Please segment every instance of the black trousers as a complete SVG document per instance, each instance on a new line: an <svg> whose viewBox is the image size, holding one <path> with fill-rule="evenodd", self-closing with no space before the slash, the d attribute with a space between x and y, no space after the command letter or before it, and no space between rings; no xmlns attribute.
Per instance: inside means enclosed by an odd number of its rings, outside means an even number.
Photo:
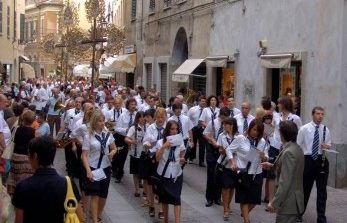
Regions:
<svg viewBox="0 0 347 223"><path fill-rule="evenodd" d="M203 129L197 126L196 126L192 129L193 139L193 147L189 157L190 160L194 160L196 157L197 144L199 141L199 164L204 163L205 159L205 151L207 142L205 138L203 136Z"/></svg>
<svg viewBox="0 0 347 223"><path fill-rule="evenodd" d="M68 176L78 178L80 178L81 174L82 167L81 162L82 164L81 157L82 151L81 146L77 145L76 144L77 150L75 151L72 150L72 143L70 143L64 148L66 163L66 167L68 175Z"/></svg>
<svg viewBox="0 0 347 223"><path fill-rule="evenodd" d="M324 169L322 166L322 156L320 155L317 160L313 160L310 155L306 155L305 157L304 180L303 178L304 190L304 203L305 211L307 206L313 185L314 181L316 182L317 192L316 208L317 210L317 223L325 223L327 222L325 214L326 209L327 191L326 187L329 173L329 163L326 157L325 161Z"/></svg>
<svg viewBox="0 0 347 223"><path fill-rule="evenodd" d="M218 150L214 148L209 144L207 144L207 151L206 155L207 167L207 180L206 191L205 195L207 201L215 201L220 199L221 195L221 190L222 190L220 182L217 178L216 175L216 168L217 160L219 156L217 151Z"/></svg>
<svg viewBox="0 0 347 223"><path fill-rule="evenodd" d="M117 133L114 134L115 142L115 143L118 149L118 153L113 157L112 164L112 169L113 175L116 179L120 180L123 177L124 173L124 167L125 163L128 153L128 146L124 141L124 139L125 137Z"/></svg>

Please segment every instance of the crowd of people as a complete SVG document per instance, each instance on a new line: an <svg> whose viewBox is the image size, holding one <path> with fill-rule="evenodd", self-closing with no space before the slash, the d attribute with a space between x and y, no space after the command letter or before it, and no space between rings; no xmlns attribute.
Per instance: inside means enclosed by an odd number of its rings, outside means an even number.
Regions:
<svg viewBox="0 0 347 223"><path fill-rule="evenodd" d="M193 104L187 105L183 93L179 92L165 105L155 90L137 86L133 89L122 86L113 81L101 84L95 89L83 81L74 81L64 84L57 81L35 79L15 85L2 87L0 97L0 154L14 144L13 154L9 160L1 159L0 169L3 182L12 198L12 202L16 210L17 222L48 222L44 217L55 218L52 222L62 222L64 210L64 178L60 178L52 166L56 147L63 147L65 154L67 175L73 180L74 192L79 203L78 214L82 222L89 217L96 223L102 222L102 213L108 197L108 190L112 177L116 183L122 183L125 161L130 158L130 173L133 177L134 189L131 193L137 198L143 196L146 201L141 205L148 209L149 216L163 219L168 222L169 205L173 205L175 222L181 222L181 196L184 168L189 168L189 164L196 163L202 168L206 168L207 177L206 188L206 207L222 205L221 217L227 222L234 208L230 205L233 198L240 204L241 214L244 223L250 223L252 209L263 202L268 203L266 211L277 212L276 222L300 222L306 208L314 181L317 186L317 223L326 222L325 211L327 196L326 190L329 164L324 152L331 147L331 136L328 128L322 124L324 116L324 108L317 106L312 109L312 122L302 125L300 111L295 105L296 100L287 96L280 97L276 104L267 97L262 98L261 107L255 109L255 115L251 114L252 107L248 101L240 103L240 109L236 108L235 99L229 95L224 97L197 95ZM50 203L46 206L40 206L39 200L33 204L29 202L35 199L43 187L54 190L54 195L42 201ZM35 215L35 205L49 209L46 214L39 217ZM58 213L51 214L54 207ZM53 189L56 180L58 189ZM265 192L262 197L263 187Z"/></svg>

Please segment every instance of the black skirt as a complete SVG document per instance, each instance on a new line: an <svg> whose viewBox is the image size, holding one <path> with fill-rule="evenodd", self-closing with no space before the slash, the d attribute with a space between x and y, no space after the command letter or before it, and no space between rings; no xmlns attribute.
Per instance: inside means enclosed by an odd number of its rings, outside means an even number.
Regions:
<svg viewBox="0 0 347 223"><path fill-rule="evenodd" d="M263 179L262 174L257 174L254 180L253 177L253 173L252 175L248 174L249 180L250 183L248 187L238 186L236 187L235 200L236 203L247 204L261 204L261 200L262 186Z"/></svg>
<svg viewBox="0 0 347 223"><path fill-rule="evenodd" d="M158 161L157 163L155 159L151 159L149 163L149 167L150 165L149 170L150 168L148 182L149 185L153 185L153 183L150 176L154 176L157 175Z"/></svg>
<svg viewBox="0 0 347 223"><path fill-rule="evenodd" d="M108 195L108 191L110 182L111 174L111 167L108 167L103 169L105 173L106 177L107 178L100 181L95 181L91 182L90 180L85 177L85 179L83 183L83 189L85 193L86 196L98 196L106 199ZM94 170L96 169L91 167L92 172Z"/></svg>
<svg viewBox="0 0 347 223"><path fill-rule="evenodd" d="M139 178L144 180L148 180L150 177L151 162L152 162L149 156L148 156L143 152L140 157L139 162Z"/></svg>
<svg viewBox="0 0 347 223"><path fill-rule="evenodd" d="M159 195L159 202L162 203L176 205L181 205L181 194L183 182L183 174L182 174L178 177L174 183L174 178L163 178L162 181L163 191L162 189L162 194Z"/></svg>
<svg viewBox="0 0 347 223"><path fill-rule="evenodd" d="M230 169L229 168L225 168L221 176L221 182L222 188L235 188L236 184L236 173Z"/></svg>
<svg viewBox="0 0 347 223"><path fill-rule="evenodd" d="M140 159L136 157L132 156L130 156L130 174L133 174L138 175L139 173L139 167Z"/></svg>

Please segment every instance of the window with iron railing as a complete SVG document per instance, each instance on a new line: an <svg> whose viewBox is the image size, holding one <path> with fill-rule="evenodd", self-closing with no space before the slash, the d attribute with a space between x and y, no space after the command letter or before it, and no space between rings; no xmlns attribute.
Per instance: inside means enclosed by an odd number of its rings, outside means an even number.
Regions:
<svg viewBox="0 0 347 223"><path fill-rule="evenodd" d="M154 12L155 10L155 0L150 0L149 9L150 12Z"/></svg>
<svg viewBox="0 0 347 223"><path fill-rule="evenodd" d="M136 8L137 6L136 1L138 0L132 0L131 11L131 20L135 20L136 18Z"/></svg>
<svg viewBox="0 0 347 223"><path fill-rule="evenodd" d="M22 43L24 41L25 37L25 14L20 14L20 34L19 41Z"/></svg>
<svg viewBox="0 0 347 223"><path fill-rule="evenodd" d="M3 4L0 0L0 36L2 33L3 19L2 20L3 14Z"/></svg>
<svg viewBox="0 0 347 223"><path fill-rule="evenodd" d="M164 9L167 8L171 7L172 0L164 0Z"/></svg>
<svg viewBox="0 0 347 223"><path fill-rule="evenodd" d="M10 8L8 5L7 10L7 38L10 39Z"/></svg>

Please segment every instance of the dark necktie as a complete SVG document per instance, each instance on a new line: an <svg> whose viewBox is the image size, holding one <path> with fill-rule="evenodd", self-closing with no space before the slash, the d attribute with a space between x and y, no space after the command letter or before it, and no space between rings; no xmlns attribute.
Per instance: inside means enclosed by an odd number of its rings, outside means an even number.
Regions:
<svg viewBox="0 0 347 223"><path fill-rule="evenodd" d="M248 126L247 117L244 117L243 130L243 132L246 132L248 130Z"/></svg>
<svg viewBox="0 0 347 223"><path fill-rule="evenodd" d="M80 112L80 110L79 109L75 109L75 115L79 114Z"/></svg>
<svg viewBox="0 0 347 223"><path fill-rule="evenodd" d="M176 146L172 147L171 146L168 158L169 163L170 162L176 162L175 157L175 152L174 154L176 147L174 147Z"/></svg>
<svg viewBox="0 0 347 223"><path fill-rule="evenodd" d="M222 123L218 131L216 139L218 139L218 137L223 131L223 126Z"/></svg>
<svg viewBox="0 0 347 223"><path fill-rule="evenodd" d="M234 117L234 113L233 109L229 109L230 111L230 117Z"/></svg>
<svg viewBox="0 0 347 223"><path fill-rule="evenodd" d="M95 138L100 142L101 148L101 152L104 156L105 152L106 146L106 142L107 144L105 134L106 133L102 132L101 137L99 135L95 135Z"/></svg>
<svg viewBox="0 0 347 223"><path fill-rule="evenodd" d="M200 107L199 119L201 117L203 109L204 108Z"/></svg>
<svg viewBox="0 0 347 223"><path fill-rule="evenodd" d="M312 148L312 158L315 160L317 160L318 156L319 142L319 125L315 126L314 138Z"/></svg>
<svg viewBox="0 0 347 223"><path fill-rule="evenodd" d="M133 122L133 116L132 118L133 114L132 113L128 114L130 115L128 126L128 128L130 128Z"/></svg>
<svg viewBox="0 0 347 223"><path fill-rule="evenodd" d="M162 132L163 128L162 126L161 128L157 128L157 134L158 132L157 136L157 140L159 140L163 138Z"/></svg>
<svg viewBox="0 0 347 223"><path fill-rule="evenodd" d="M247 137L249 141L252 148L253 148L257 147L255 145L255 139L250 137Z"/></svg>
<svg viewBox="0 0 347 223"><path fill-rule="evenodd" d="M228 143L228 145L230 145L232 141L232 140L227 137L226 139Z"/></svg>
<svg viewBox="0 0 347 223"><path fill-rule="evenodd" d="M177 116L177 121L178 119L177 123L178 121L178 133L181 133L183 137L182 123L179 116Z"/></svg>

